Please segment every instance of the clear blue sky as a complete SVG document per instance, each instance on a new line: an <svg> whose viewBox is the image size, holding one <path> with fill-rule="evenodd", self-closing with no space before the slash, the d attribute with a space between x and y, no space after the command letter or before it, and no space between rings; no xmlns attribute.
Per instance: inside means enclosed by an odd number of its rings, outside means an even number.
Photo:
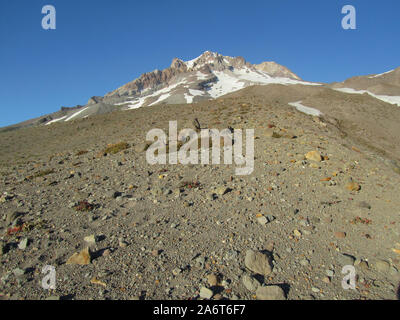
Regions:
<svg viewBox="0 0 400 320"><path fill-rule="evenodd" d="M162 0L156 1L116 0L0 0L0 127L59 110L60 106L73 106L86 103L91 96L104 94L138 77L143 73L168 67L175 56L188 61L208 50L231 56L242 56L251 63L273 60L286 66L305 80L326 82L341 81L351 76L383 72L400 66L400 0L367 1L363 0L273 0L248 1L222 0ZM342 30L341 25L341 8L348 3L356 7L357 13L357 30ZM41 10L45 4L55 5L57 22L56 30L43 30L41 26L42 15Z"/></svg>

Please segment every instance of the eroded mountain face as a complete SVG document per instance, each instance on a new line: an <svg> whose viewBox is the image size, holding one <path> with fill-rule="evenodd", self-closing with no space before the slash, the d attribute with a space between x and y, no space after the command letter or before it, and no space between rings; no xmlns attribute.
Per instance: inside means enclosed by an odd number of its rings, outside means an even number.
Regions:
<svg viewBox="0 0 400 320"><path fill-rule="evenodd" d="M287 68L272 61L268 62L262 62L261 64L255 65L253 66L258 70L263 71L274 77L280 77L293 79L297 80L301 80L301 78L299 77Z"/></svg>
<svg viewBox="0 0 400 320"><path fill-rule="evenodd" d="M197 58L186 62L177 58L173 59L171 66L163 71L158 70L148 73L108 94L104 97L104 101L110 101L110 99L120 99L127 108L134 108L161 103L169 104L174 103L189 103L218 97L224 94L232 92L254 84L283 83L293 84L302 82L300 78L288 69L274 62L265 62L259 65L253 65L247 62L244 58L224 56L213 52L207 51Z"/></svg>

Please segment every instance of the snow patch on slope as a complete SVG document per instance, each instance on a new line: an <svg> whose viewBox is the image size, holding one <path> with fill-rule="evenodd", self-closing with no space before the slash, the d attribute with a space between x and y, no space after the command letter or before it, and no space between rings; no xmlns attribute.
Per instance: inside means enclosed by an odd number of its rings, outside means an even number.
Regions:
<svg viewBox="0 0 400 320"><path fill-rule="evenodd" d="M390 73L394 71L394 69L383 73L368 77L371 78L369 79L380 77L386 74Z"/></svg>
<svg viewBox="0 0 400 320"><path fill-rule="evenodd" d="M77 112L72 115L66 119L65 120L65 121L69 121L76 117L90 107L86 107Z"/></svg>
<svg viewBox="0 0 400 320"><path fill-rule="evenodd" d="M291 79L287 78L273 77L269 76L267 73L260 71L254 71L247 68L240 69L234 69L234 71L228 71L224 72L218 71L214 71L214 73L217 77L218 81L207 90L211 97L216 98L225 94L239 90L247 86L252 85L276 84L289 85L297 84L308 85L320 85L320 84L296 80Z"/></svg>
<svg viewBox="0 0 400 320"><path fill-rule="evenodd" d="M67 118L67 116L63 116L63 117L56 119L52 120L45 124L46 125L50 125L50 124L58 122L66 118Z"/></svg>
<svg viewBox="0 0 400 320"><path fill-rule="evenodd" d="M233 74L231 75L227 72L216 71L213 73L217 76L218 80L217 82L207 89L208 94L213 98L216 98L225 94L239 90L243 88L245 84L244 82L240 82L240 79L234 76Z"/></svg>
<svg viewBox="0 0 400 320"><path fill-rule="evenodd" d="M351 94L362 94L366 93L370 95L375 98L390 104L394 104L395 105L400 106L400 96L399 96L377 95L373 93L366 90L356 90L352 88L335 88L334 90Z"/></svg>
<svg viewBox="0 0 400 320"><path fill-rule="evenodd" d="M153 104L159 103L171 96L171 91L180 85L186 82L186 80L177 83L159 90L149 95L143 96L145 97L140 97L133 100L129 100L116 104L117 105L123 105L127 104L128 105L128 109L134 109L139 108L145 104L146 100L149 98L154 97L158 97L156 101L150 104L151 105L155 105Z"/></svg>
<svg viewBox="0 0 400 320"><path fill-rule="evenodd" d="M302 105L302 101L298 101L296 102L288 103L289 105L294 107L299 111L309 115L316 116L320 116L323 114L317 109L313 108Z"/></svg>
<svg viewBox="0 0 400 320"><path fill-rule="evenodd" d="M204 80L208 78L209 77L205 74L199 71L197 71L196 75L199 80Z"/></svg>
<svg viewBox="0 0 400 320"><path fill-rule="evenodd" d="M202 92L204 91L192 89L188 89L189 93L185 93L184 96L186 100L187 103L193 103L193 101L194 97L198 96L202 96L206 93Z"/></svg>
<svg viewBox="0 0 400 320"><path fill-rule="evenodd" d="M169 92L164 94L163 94L160 96L159 96L157 100L149 105L150 106L154 105L163 101L167 99L167 98L171 96L171 93Z"/></svg>

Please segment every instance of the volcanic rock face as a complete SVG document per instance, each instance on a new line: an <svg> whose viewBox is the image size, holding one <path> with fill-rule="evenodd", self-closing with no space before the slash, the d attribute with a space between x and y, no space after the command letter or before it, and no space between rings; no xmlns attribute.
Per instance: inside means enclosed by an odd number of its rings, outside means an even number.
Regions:
<svg viewBox="0 0 400 320"><path fill-rule="evenodd" d="M147 90L152 89L154 90L160 87L168 86L171 80L176 76L187 71L187 67L183 61L175 57L172 62L170 67L162 71L158 70L144 74L139 78L106 95L106 97L113 96L134 96L139 95Z"/></svg>
<svg viewBox="0 0 400 320"><path fill-rule="evenodd" d="M123 99L119 104L126 104L128 108L135 108L158 103L186 103L219 97L224 94L235 91L252 84L281 83L301 83L301 79L288 69L273 62L265 62L259 65L253 65L249 63L242 57L232 57L224 56L213 52L207 51L195 59L186 62L177 58L173 59L170 67L161 71L157 70L144 74L137 79L107 94L105 98Z"/></svg>
<svg viewBox="0 0 400 320"><path fill-rule="evenodd" d="M253 66L258 70L265 72L274 77L280 77L293 79L297 80L301 80L297 75L292 72L287 68L276 63L277 62L270 62L264 62L260 64L256 65Z"/></svg>

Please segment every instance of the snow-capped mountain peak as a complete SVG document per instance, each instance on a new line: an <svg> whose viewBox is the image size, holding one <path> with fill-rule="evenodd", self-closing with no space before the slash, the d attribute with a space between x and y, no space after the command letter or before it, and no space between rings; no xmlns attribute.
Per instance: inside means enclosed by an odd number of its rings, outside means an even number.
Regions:
<svg viewBox="0 0 400 320"><path fill-rule="evenodd" d="M215 52L207 51L194 59L185 62L178 58L174 58L169 68L162 71L157 70L143 75L137 79L106 95L105 99L119 99L117 105L123 105L128 108L135 108L162 103L170 104L177 103L190 103L206 99L212 99L243 88L250 85L275 83L288 84L302 84L309 85L313 83L303 81L288 69L274 62L265 62L259 65L252 65L242 57L236 57L224 56Z"/></svg>
<svg viewBox="0 0 400 320"><path fill-rule="evenodd" d="M85 108L81 108L76 116L72 113L59 119L52 119L51 123L59 121L66 121L70 119L83 118L95 113L109 112L111 108L117 106L123 109L132 109L160 104L180 104L193 103L203 100L210 100L241 89L251 85L262 85L275 83L287 85L295 84L310 85L319 85L301 80L298 76L285 67L273 62L264 62L258 65L254 65L248 62L242 57L225 56L215 52L206 51L199 56L191 60L185 61L179 58L173 58L171 66L163 70L156 70L143 74L138 78L111 92L102 97L92 97Z"/></svg>

